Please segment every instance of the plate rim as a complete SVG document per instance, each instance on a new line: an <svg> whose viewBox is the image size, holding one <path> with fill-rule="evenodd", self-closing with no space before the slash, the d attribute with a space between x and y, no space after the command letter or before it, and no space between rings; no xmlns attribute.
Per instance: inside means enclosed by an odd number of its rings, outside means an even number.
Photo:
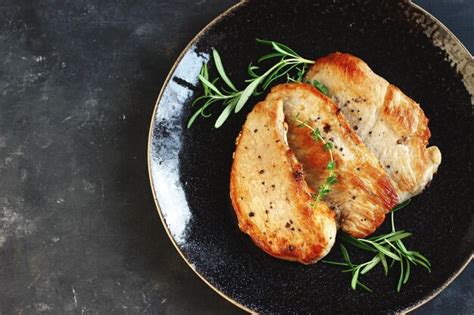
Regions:
<svg viewBox="0 0 474 315"><path fill-rule="evenodd" d="M220 290L208 281L192 264L187 258L177 244L170 231L162 213L158 199L155 192L155 186L152 171L152 154L153 130L154 132L156 114L165 89L169 83L172 75L190 47L211 28L225 17L243 5L251 1L249 0L241 0L215 17L194 36L182 50L174 62L165 79L162 84L160 91L154 105L149 128L147 144L147 158L148 176L155 206L164 229L171 242L181 257L191 270L206 284L219 295L229 302L242 310L252 314L256 314L256 312L235 300ZM433 299L447 287L461 274L474 258L474 252L466 258L461 267L444 282L441 286L434 290L427 296L415 303L398 312L403 314L411 312L427 303ZM451 30L443 23L428 11L411 0L404 0L411 6L430 18L457 43L466 54L473 59L473 55Z"/></svg>
<svg viewBox="0 0 474 315"><path fill-rule="evenodd" d="M177 244L170 231L166 223L160 207L158 199L155 192L155 187L151 168L152 170L151 162L152 163L151 153L155 120L156 114L166 86L169 84L172 75L188 50L196 41L214 25L242 5L248 2L250 0L241 0L224 11L215 17L194 36L182 50L174 62L163 83L154 106L150 123L147 144L147 157L148 175L154 202L163 227L176 250L187 265L199 278L219 295L232 304L245 311L251 314L255 314L255 311L238 302L220 290L212 284L201 274L193 266L184 254Z"/></svg>

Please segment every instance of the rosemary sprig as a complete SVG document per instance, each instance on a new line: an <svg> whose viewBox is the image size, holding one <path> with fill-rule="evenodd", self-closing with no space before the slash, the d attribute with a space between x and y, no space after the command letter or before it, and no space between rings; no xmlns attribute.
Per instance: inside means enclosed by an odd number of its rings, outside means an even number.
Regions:
<svg viewBox="0 0 474 315"><path fill-rule="evenodd" d="M327 165L327 168L329 172L329 175L326 179L325 183L321 184L318 190L318 193L313 195L314 202L319 202L327 196L331 190L331 186L337 182L337 176L335 170L336 164L333 155L332 150L334 146L331 141L326 141L322 136L320 130L309 125L309 120L303 121L299 118L299 112L295 117L295 119L298 123L298 128L307 128L310 130L310 134L312 138L315 142L322 142L324 150L329 152L330 160Z"/></svg>
<svg viewBox="0 0 474 315"><path fill-rule="evenodd" d="M361 284L359 280L360 275L364 275L381 263L386 276L391 268L397 262L400 268L400 273L396 288L398 293L402 286L408 282L411 271L411 265L415 266L419 265L431 272L431 265L427 258L416 251L407 250L402 240L412 235L402 230L397 231L394 222L394 212L406 207L410 203L410 199L391 210L391 232L365 239L352 237L341 233L338 237L345 243L374 254L371 260L360 264L355 264L351 262L347 249L341 243L341 253L345 262L339 262L322 260L328 264L346 267L342 272L352 272L351 286L354 290L359 286L367 290L367 286ZM388 264L388 260L392 260L391 265Z"/></svg>
<svg viewBox="0 0 474 315"><path fill-rule="evenodd" d="M213 57L215 66L220 76L220 79L219 77L211 81L209 77L209 73L207 63L204 63L199 74L199 79L203 86L204 90L204 94L193 101L193 106L199 102L204 101L203 105L192 115L188 122L187 127L190 128L199 115L205 118L212 116L205 112L208 107L214 103L220 101L226 106L216 121L215 126L217 128L221 126L230 114L232 110L237 104L242 97L243 92L238 90L228 77L225 71L219 54L217 50L213 50ZM221 78L230 90L229 92L223 88L219 89L216 84Z"/></svg>
<svg viewBox="0 0 474 315"><path fill-rule="evenodd" d="M295 76L293 78L288 72L287 75L287 82L302 82L305 74L306 74L307 64L304 64L300 67L296 67L297 72Z"/></svg>
<svg viewBox="0 0 474 315"><path fill-rule="evenodd" d="M258 60L258 63L268 60L278 60L277 63L261 74L256 73L261 67L251 64L248 66L248 73L251 79L246 80L247 86L242 90L238 90L228 77L225 71L219 54L217 50L213 50L213 55L214 63L219 75L216 79L210 81L207 63L204 64L199 75L199 79L204 88L204 95L196 99L192 105L203 102L200 108L196 110L189 120L187 127L190 128L196 119L200 116L207 118L211 115L205 112L208 107L216 102L222 102L225 107L215 122L215 128L219 128L225 122L232 112L237 113L241 110L251 96L260 94L278 79L287 76L287 80L291 80L289 74L292 70L297 70L296 77L292 81L302 81L308 63L313 65L314 61L303 58L286 45L277 42L257 39L258 43L271 46L273 51L272 53L265 55ZM221 79L230 90L223 88L219 88L216 84Z"/></svg>
<svg viewBox="0 0 474 315"><path fill-rule="evenodd" d="M349 269L342 270L345 272L351 272L352 274L351 287L355 290L358 285L367 291L372 292L372 290L361 282L359 281L358 277L361 272L368 272L364 270L374 262L372 260L363 264L353 264L350 259L348 252L346 248L343 244L340 244L341 251L343 256L344 262L339 262L323 260L327 264L339 266L348 267Z"/></svg>
<svg viewBox="0 0 474 315"><path fill-rule="evenodd" d="M217 102L222 102L225 107L222 111L215 123L215 128L219 128L225 122L232 112L238 113L252 95L259 95L273 83L286 75L287 82L302 82L308 65L315 62L302 57L286 45L277 42L257 39L258 42L272 47L273 52L260 58L258 63L270 60L278 60L275 64L261 74L256 73L261 68L250 63L248 67L248 72L250 79L246 80L247 86L242 90L238 90L225 72L220 56L216 50L212 52L215 66L219 76L211 81L207 63L203 64L198 78L204 87L204 94L193 102L193 106L200 102L204 102L199 109L195 111L188 123L188 129L200 115L206 119L212 115L205 112L209 106ZM345 243L373 254L372 258L368 261L360 264L353 263L345 246L341 243L341 250L344 262L322 260L328 264L346 267L342 272L352 272L351 286L354 290L359 286L366 290L371 292L371 290L359 280L360 276L366 274L381 263L386 276L395 263L399 263L400 269L400 274L397 286L397 292L409 279L412 266L420 265L431 272L431 265L427 258L416 251L408 250L402 240L412 235L404 231L396 231L393 213L409 205L410 199L391 210L391 232L365 239L355 238L341 233L338 237ZM313 140L323 142L324 149L329 151L330 157L327 167L329 175L324 184L319 187L318 193L313 196L316 202L323 200L331 190L331 186L338 180L335 171L336 166L332 154L333 144L322 137L319 129L311 127L307 121L302 121L296 116L300 127L305 127L310 129ZM328 87L315 80L310 83L322 93L329 97ZM219 80L223 82L225 87L217 87ZM296 71L295 76L289 75Z"/></svg>
<svg viewBox="0 0 474 315"><path fill-rule="evenodd" d="M391 211L392 213L404 208L411 202L411 199L409 199L401 203L394 207Z"/></svg>
<svg viewBox="0 0 474 315"><path fill-rule="evenodd" d="M248 67L248 72L250 79L246 80L247 86L242 90L238 90L225 72L220 56L216 50L212 52L215 66L219 76L211 81L207 64L203 64L198 78L204 87L204 94L193 102L193 106L200 102L204 102L199 109L195 111L188 123L188 129L200 115L206 119L212 115L205 112L209 106L217 102L222 102L225 107L222 111L215 123L215 128L219 128L225 122L232 112L238 113L252 95L259 95L273 83L286 75L287 82L302 82L308 65L315 62L302 57L286 45L277 42L257 39L257 42L272 46L273 52L262 57L257 62L261 63L268 60L278 60L273 66L261 74L256 73L261 68L250 63ZM355 290L358 286L368 291L372 291L359 280L360 276L366 274L381 263L386 276L396 262L400 267L400 274L397 286L397 292L408 281L411 273L411 265L420 265L431 272L431 265L427 258L416 251L408 250L402 240L412 235L404 231L396 231L393 213L409 205L410 199L391 210L391 232L365 239L355 238L341 233L338 237L345 243L373 254L372 258L368 261L360 264L353 263L345 246L341 243L341 250L344 262L322 260L328 264L346 267L342 272L352 272L351 287ZM329 175L324 184L319 187L318 193L313 196L316 202L323 200L331 190L331 186L338 180L335 171L336 166L332 154L333 144L322 137L319 129L311 127L307 121L302 121L296 116L300 127L305 127L310 129L313 140L323 142L324 149L329 151L330 157L327 167ZM322 93L329 97L329 91L326 86L315 80L307 83L311 84ZM223 82L225 87L217 87L219 80ZM296 71L295 76L289 75Z"/></svg>

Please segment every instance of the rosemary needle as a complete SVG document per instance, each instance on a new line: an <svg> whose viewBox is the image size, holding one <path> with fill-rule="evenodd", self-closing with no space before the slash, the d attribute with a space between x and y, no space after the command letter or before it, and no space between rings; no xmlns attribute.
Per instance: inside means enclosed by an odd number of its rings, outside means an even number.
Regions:
<svg viewBox="0 0 474 315"><path fill-rule="evenodd" d="M360 275L365 275L381 263L386 276L394 263L398 263L400 272L396 287L397 292L401 291L402 286L408 282L411 273L412 265L416 266L419 265L431 272L431 265L428 259L418 252L408 250L404 244L403 239L410 237L411 233L402 230L396 231L394 220L394 212L406 207L409 203L410 199L392 209L390 214L391 228L391 232L365 239L355 238L342 233L338 237L342 242L360 249L374 254L371 260L360 264L356 264L351 261L349 255L348 251L341 243L341 251L344 262L339 262L323 260L323 262L328 264L346 267L342 272L352 272L351 284L351 288L356 289L358 285L365 289L368 288L358 284ZM388 265L388 260L392 260L392 264Z"/></svg>
<svg viewBox="0 0 474 315"><path fill-rule="evenodd" d="M207 63L203 64L201 71L199 75L199 79L204 89L204 95L197 98L192 104L202 103L201 107L197 109L188 121L187 127L190 128L195 121L199 116L207 118L211 115L205 111L209 106L217 102L221 102L225 106L215 123L215 128L221 127L232 112L237 113L242 109L252 95L257 95L268 88L274 82L283 77L287 76L287 80L296 81L302 81L305 73L307 64L313 64L314 61L306 59L300 56L293 50L287 46L277 42L257 39L258 43L271 46L273 52L262 57L258 61L258 63L268 60L278 60L275 64L261 74L257 74L261 67L250 64L248 68L249 79L245 81L247 84L243 90L238 90L226 73L220 56L216 49L212 51L213 60L219 76L214 80L210 80L208 67ZM298 70L294 79L288 74L294 70ZM223 81L225 87L220 86L216 83Z"/></svg>

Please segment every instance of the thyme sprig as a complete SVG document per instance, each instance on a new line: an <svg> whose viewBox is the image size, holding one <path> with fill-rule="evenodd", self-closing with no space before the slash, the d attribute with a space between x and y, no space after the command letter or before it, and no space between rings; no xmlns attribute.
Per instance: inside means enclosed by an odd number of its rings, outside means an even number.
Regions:
<svg viewBox="0 0 474 315"><path fill-rule="evenodd" d="M238 113L247 102L252 95L259 95L273 83L286 76L286 82L302 82L308 65L315 62L304 58L287 46L277 42L257 39L258 42L272 47L273 52L262 57L258 60L258 64L269 60L278 61L262 74L258 74L260 67L250 63L248 67L249 79L245 81L246 87L242 90L237 89L225 72L219 53L215 50L212 51L215 67L218 73L218 77L211 80L209 76L208 64L204 62L199 75L199 81L203 84L204 94L196 99L192 105L203 102L200 108L196 110L188 122L188 129L200 115L206 119L212 115L205 111L211 105L217 102L222 102L225 107L215 122L215 128L219 128L225 122L232 112ZM399 293L404 284L408 282L411 272L412 265L416 266L420 265L431 272L431 265L428 259L417 251L408 250L403 242L404 239L410 237L412 233L396 230L394 220L394 212L406 207L410 201L410 199L391 210L391 232L365 239L356 238L340 233L338 237L344 244L372 253L373 257L368 261L358 264L351 261L348 250L342 243L340 247L344 262L322 260L327 264L345 267L342 271L352 273L351 286L354 291L358 286L370 292L372 290L359 280L361 275L365 275L381 263L386 276L395 263L399 263L400 273L396 288ZM308 121L301 120L296 116L299 126L310 129L312 140L323 142L324 149L329 151L330 157L327 167L329 175L324 184L319 187L318 193L313 195L313 199L317 202L325 198L331 190L331 185L336 184L337 178L332 151L333 143L324 139L318 128L313 128ZM307 83L311 84L328 97L329 91L326 86L315 80ZM224 87L216 85L222 81Z"/></svg>
<svg viewBox="0 0 474 315"><path fill-rule="evenodd" d="M213 127L218 128L225 122L232 112L237 113L242 109L252 95L259 95L278 79L287 76L287 80L302 81L303 77L305 73L307 64L313 64L314 61L303 58L293 50L287 46L277 42L257 39L258 43L271 46L273 51L272 53L265 55L258 60L258 64L268 60L279 60L264 73L258 74L260 67L250 63L248 67L248 72L250 79L246 80L247 86L242 90L238 90L228 77L224 69L219 53L214 49L212 53L215 66L219 75L216 79L211 80L209 77L208 63L204 63L199 74L199 80L203 86L204 90L204 95L200 96L193 102L193 106L198 103L203 102L200 108L196 110L189 120L187 126L189 129L196 119L200 116L207 118L212 115L205 112L209 106L217 102L222 102L225 107L217 119ZM219 87L216 85L220 79L225 83L225 87ZM292 80L290 74L293 70L297 70L296 77Z"/></svg>
<svg viewBox="0 0 474 315"><path fill-rule="evenodd" d="M351 260L345 246L341 243L341 251L344 261L342 262L323 260L323 262L332 265L347 267L341 272L351 272L352 276L351 281L351 286L354 290L359 286L366 290L371 291L368 287L359 281L359 277L366 274L381 263L386 276L395 263L399 263L400 273L396 288L397 292L400 292L402 286L408 282L411 272L412 265L417 266L419 265L431 272L431 265L428 259L420 253L416 251L408 250L402 240L409 237L413 234L402 230L397 231L395 227L394 218L394 212L399 210L405 207L409 204L410 200L407 201L393 208L391 212L391 232L365 239L357 238L341 233L338 237L343 243L353 246L365 251L373 253L374 256L369 261L359 264L354 264ZM391 264L387 263L391 260Z"/></svg>
<svg viewBox="0 0 474 315"><path fill-rule="evenodd" d="M298 128L306 128L310 130L310 134L312 138L315 142L322 142L324 150L329 152L330 159L327 165L327 170L330 172L324 183L319 186L318 193L313 195L313 199L318 202L325 198L331 191L331 186L337 182L337 175L335 171L336 165L332 151L334 145L331 141L327 141L323 138L319 129L313 127L309 124L309 120L304 121L299 118L299 112L295 117L296 122L298 122Z"/></svg>

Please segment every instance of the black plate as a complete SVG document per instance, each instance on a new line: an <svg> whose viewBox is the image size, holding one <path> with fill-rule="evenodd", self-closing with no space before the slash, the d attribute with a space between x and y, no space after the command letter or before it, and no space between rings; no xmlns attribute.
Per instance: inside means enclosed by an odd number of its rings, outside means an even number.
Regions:
<svg viewBox="0 0 474 315"><path fill-rule="evenodd" d="M181 55L169 76L158 99L152 122L149 143L149 164L152 187L160 215L173 243L193 270L216 291L244 309L260 312L354 312L396 312L407 311L425 302L435 295L465 267L472 255L473 235L471 174L473 63L472 57L457 39L434 18L409 2L356 0L352 1L258 1L242 2L217 18L194 39ZM236 83L245 80L248 63L267 53L268 49L256 43L255 38L271 39L285 43L307 58L316 58L334 51L350 52L364 59L374 70L419 102L429 118L432 134L431 143L438 146L443 153L443 162L431 186L421 195L413 199L411 205L396 215L397 227L415 233L407 244L423 253L431 260L433 267L431 275L419 268L413 271L410 280L400 293L394 292L398 274L394 271L386 278L379 269L364 280L375 292L353 291L350 287L350 276L333 267L321 263L307 266L275 259L256 248L248 237L239 231L229 197L229 175L235 139L247 114L251 109L251 103L238 115L231 117L221 129L214 129L213 124L221 108L217 104L212 119L198 120L190 130L185 127L192 112L191 102L203 92L196 82L202 62L208 59L212 46L220 52L229 75ZM333 250L328 258L339 259L339 250ZM353 254L356 261L364 257Z"/></svg>

